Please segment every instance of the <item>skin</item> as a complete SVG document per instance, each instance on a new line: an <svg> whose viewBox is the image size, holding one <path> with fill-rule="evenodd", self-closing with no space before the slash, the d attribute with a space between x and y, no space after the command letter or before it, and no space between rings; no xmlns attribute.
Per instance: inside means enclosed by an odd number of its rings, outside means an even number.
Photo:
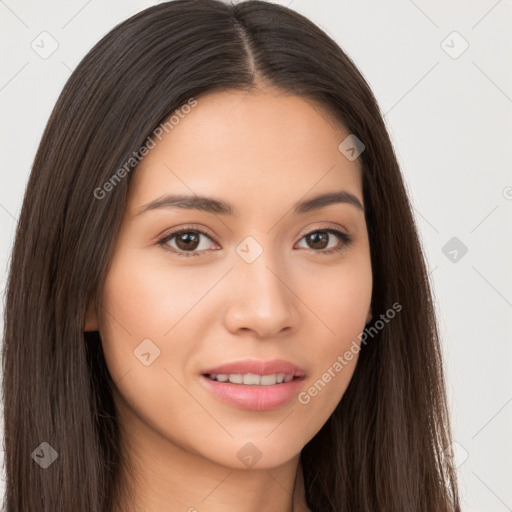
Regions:
<svg viewBox="0 0 512 512"><path fill-rule="evenodd" d="M321 193L346 190L363 202L360 160L349 161L337 148L350 133L316 103L268 87L253 92L215 92L198 98L198 103L142 160L132 177L125 213L103 290L99 316L91 303L85 329L99 330L108 367L116 384L115 398L123 435L123 451L133 467L122 472L123 485L133 485L135 502L122 504L122 511L249 512L307 510L299 455L302 448L324 425L345 392L357 363L357 355L306 405L295 398L280 408L258 413L223 403L202 386L198 375L206 368L242 359L286 359L307 372L301 391L309 389L350 346L371 319L372 276L368 235L363 211L348 203L338 203L300 215L292 213L293 204ZM139 208L166 193L202 194L229 201L240 213L238 217L174 208L153 209L137 216ZM176 236L164 246L157 244L158 236L191 224L208 231L192 249L201 256L179 256L165 249L181 250ZM304 235L325 229L326 225L352 235L353 243L332 254L324 254ZM161 354L147 367L133 355L143 339L151 339ZM247 236L253 236L264 252L250 264L235 251ZM249 468L236 455L248 441L256 446L262 458ZM344 241L331 233L327 248L343 245Z"/></svg>

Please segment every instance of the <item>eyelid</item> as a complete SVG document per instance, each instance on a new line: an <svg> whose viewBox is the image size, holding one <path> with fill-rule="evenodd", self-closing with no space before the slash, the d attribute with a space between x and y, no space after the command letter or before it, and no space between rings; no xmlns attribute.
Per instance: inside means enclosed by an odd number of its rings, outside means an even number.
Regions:
<svg viewBox="0 0 512 512"><path fill-rule="evenodd" d="M214 236L209 233L206 229L201 226L194 224L186 224L188 225L181 226L177 228L158 236L157 239L157 244L160 245L168 252L175 254L189 256L201 256L203 251L191 251L187 253L187 251L178 251L175 249L167 249L163 246L171 239L176 235L184 232L191 231L195 231L206 236L212 240L216 245L220 245L216 241Z"/></svg>
<svg viewBox="0 0 512 512"><path fill-rule="evenodd" d="M167 231L157 237L157 242L179 233L189 231L196 231L202 233L210 238L215 241L215 236L211 234L208 230L200 225L196 224L186 224L186 225Z"/></svg>
<svg viewBox="0 0 512 512"><path fill-rule="evenodd" d="M322 230L333 229L337 231L343 232L344 234L349 235L349 231L342 226L338 224L332 223L328 221L320 222L315 222L310 224L302 231L299 239L312 232L320 231ZM315 226L320 223L320 226L314 227L310 226Z"/></svg>
<svg viewBox="0 0 512 512"><path fill-rule="evenodd" d="M325 231L335 235L340 239L340 246L328 249L314 250L316 249L309 249L311 253L329 254L341 251L353 243L354 239L345 228L333 223L325 222L315 228L306 228L299 237L297 242L300 242L306 235L320 231ZM204 228L196 224L188 224L172 230L159 236L157 240L157 244L161 245L166 251L176 255L188 257L193 256L202 256L208 250L198 251L179 251L175 249L165 249L164 245L177 234L189 231L195 231L208 237L217 245L219 245L213 236Z"/></svg>

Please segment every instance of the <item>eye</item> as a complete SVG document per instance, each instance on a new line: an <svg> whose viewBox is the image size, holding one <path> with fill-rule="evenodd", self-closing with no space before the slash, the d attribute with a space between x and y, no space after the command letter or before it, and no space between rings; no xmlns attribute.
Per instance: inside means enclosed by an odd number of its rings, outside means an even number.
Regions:
<svg viewBox="0 0 512 512"><path fill-rule="evenodd" d="M353 238L349 234L333 228L321 228L310 232L303 236L300 240L306 240L306 243L313 246L313 251L325 254L329 254L341 251L347 247L353 242ZM329 247L330 237L329 235L334 235L342 241L336 245Z"/></svg>
<svg viewBox="0 0 512 512"><path fill-rule="evenodd" d="M201 252L191 252L199 248L201 244L201 238L204 237L211 239L211 237L204 231L196 227L190 227L188 228L182 228L164 236L158 240L158 244L165 246L164 249L177 255L186 257L193 256L202 256ZM170 246L169 242L176 237L176 242L177 247Z"/></svg>
<svg viewBox="0 0 512 512"><path fill-rule="evenodd" d="M205 231L197 227L185 227L165 235L160 238L157 243L162 246L168 251L179 256L201 256L208 249L208 242L201 249L201 238L213 239ZM303 236L300 241L305 240L311 251L324 254L329 254L341 251L353 242L353 238L348 234L337 229L330 228L320 228L310 232ZM341 242L329 247L332 235L335 235ZM174 245L169 243L175 238Z"/></svg>

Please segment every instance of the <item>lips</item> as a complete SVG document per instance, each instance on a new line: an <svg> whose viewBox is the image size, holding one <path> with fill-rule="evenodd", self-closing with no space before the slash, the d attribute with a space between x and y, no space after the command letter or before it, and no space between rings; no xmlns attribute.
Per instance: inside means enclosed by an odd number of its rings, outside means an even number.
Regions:
<svg viewBox="0 0 512 512"><path fill-rule="evenodd" d="M253 360L246 360L229 363L204 370L201 374L200 380L203 386L219 400L237 408L255 411L267 411L279 408L289 403L299 392L303 384L306 375L303 369L285 360L271 360L267 361Z"/></svg>
<svg viewBox="0 0 512 512"><path fill-rule="evenodd" d="M305 371L299 367L287 361L279 359L275 359L273 360L264 361L258 360L246 360L229 363L214 367L209 368L201 372L203 375L207 376L213 374L253 374L262 375L283 374L292 375L295 377L305 377Z"/></svg>

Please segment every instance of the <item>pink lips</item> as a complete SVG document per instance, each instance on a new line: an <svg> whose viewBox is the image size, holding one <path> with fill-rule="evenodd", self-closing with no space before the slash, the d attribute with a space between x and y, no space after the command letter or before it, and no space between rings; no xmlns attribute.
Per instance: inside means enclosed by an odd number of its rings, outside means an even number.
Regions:
<svg viewBox="0 0 512 512"><path fill-rule="evenodd" d="M278 408L290 401L299 391L302 386L305 375L304 370L284 360L261 361L257 360L248 360L225 364L202 371L201 381L206 388L222 401L239 408L257 411L264 411ZM266 375L281 373L295 376L292 381L271 385L254 385L236 384L229 382L219 382L209 378L208 374L246 374L248 373Z"/></svg>
<svg viewBox="0 0 512 512"><path fill-rule="evenodd" d="M244 374L249 373L263 375L267 375L280 373L291 374L297 377L301 377L305 376L304 370L284 360L275 359L267 361L251 360L240 361L226 364L213 368L211 368L201 372L203 375L208 374Z"/></svg>

